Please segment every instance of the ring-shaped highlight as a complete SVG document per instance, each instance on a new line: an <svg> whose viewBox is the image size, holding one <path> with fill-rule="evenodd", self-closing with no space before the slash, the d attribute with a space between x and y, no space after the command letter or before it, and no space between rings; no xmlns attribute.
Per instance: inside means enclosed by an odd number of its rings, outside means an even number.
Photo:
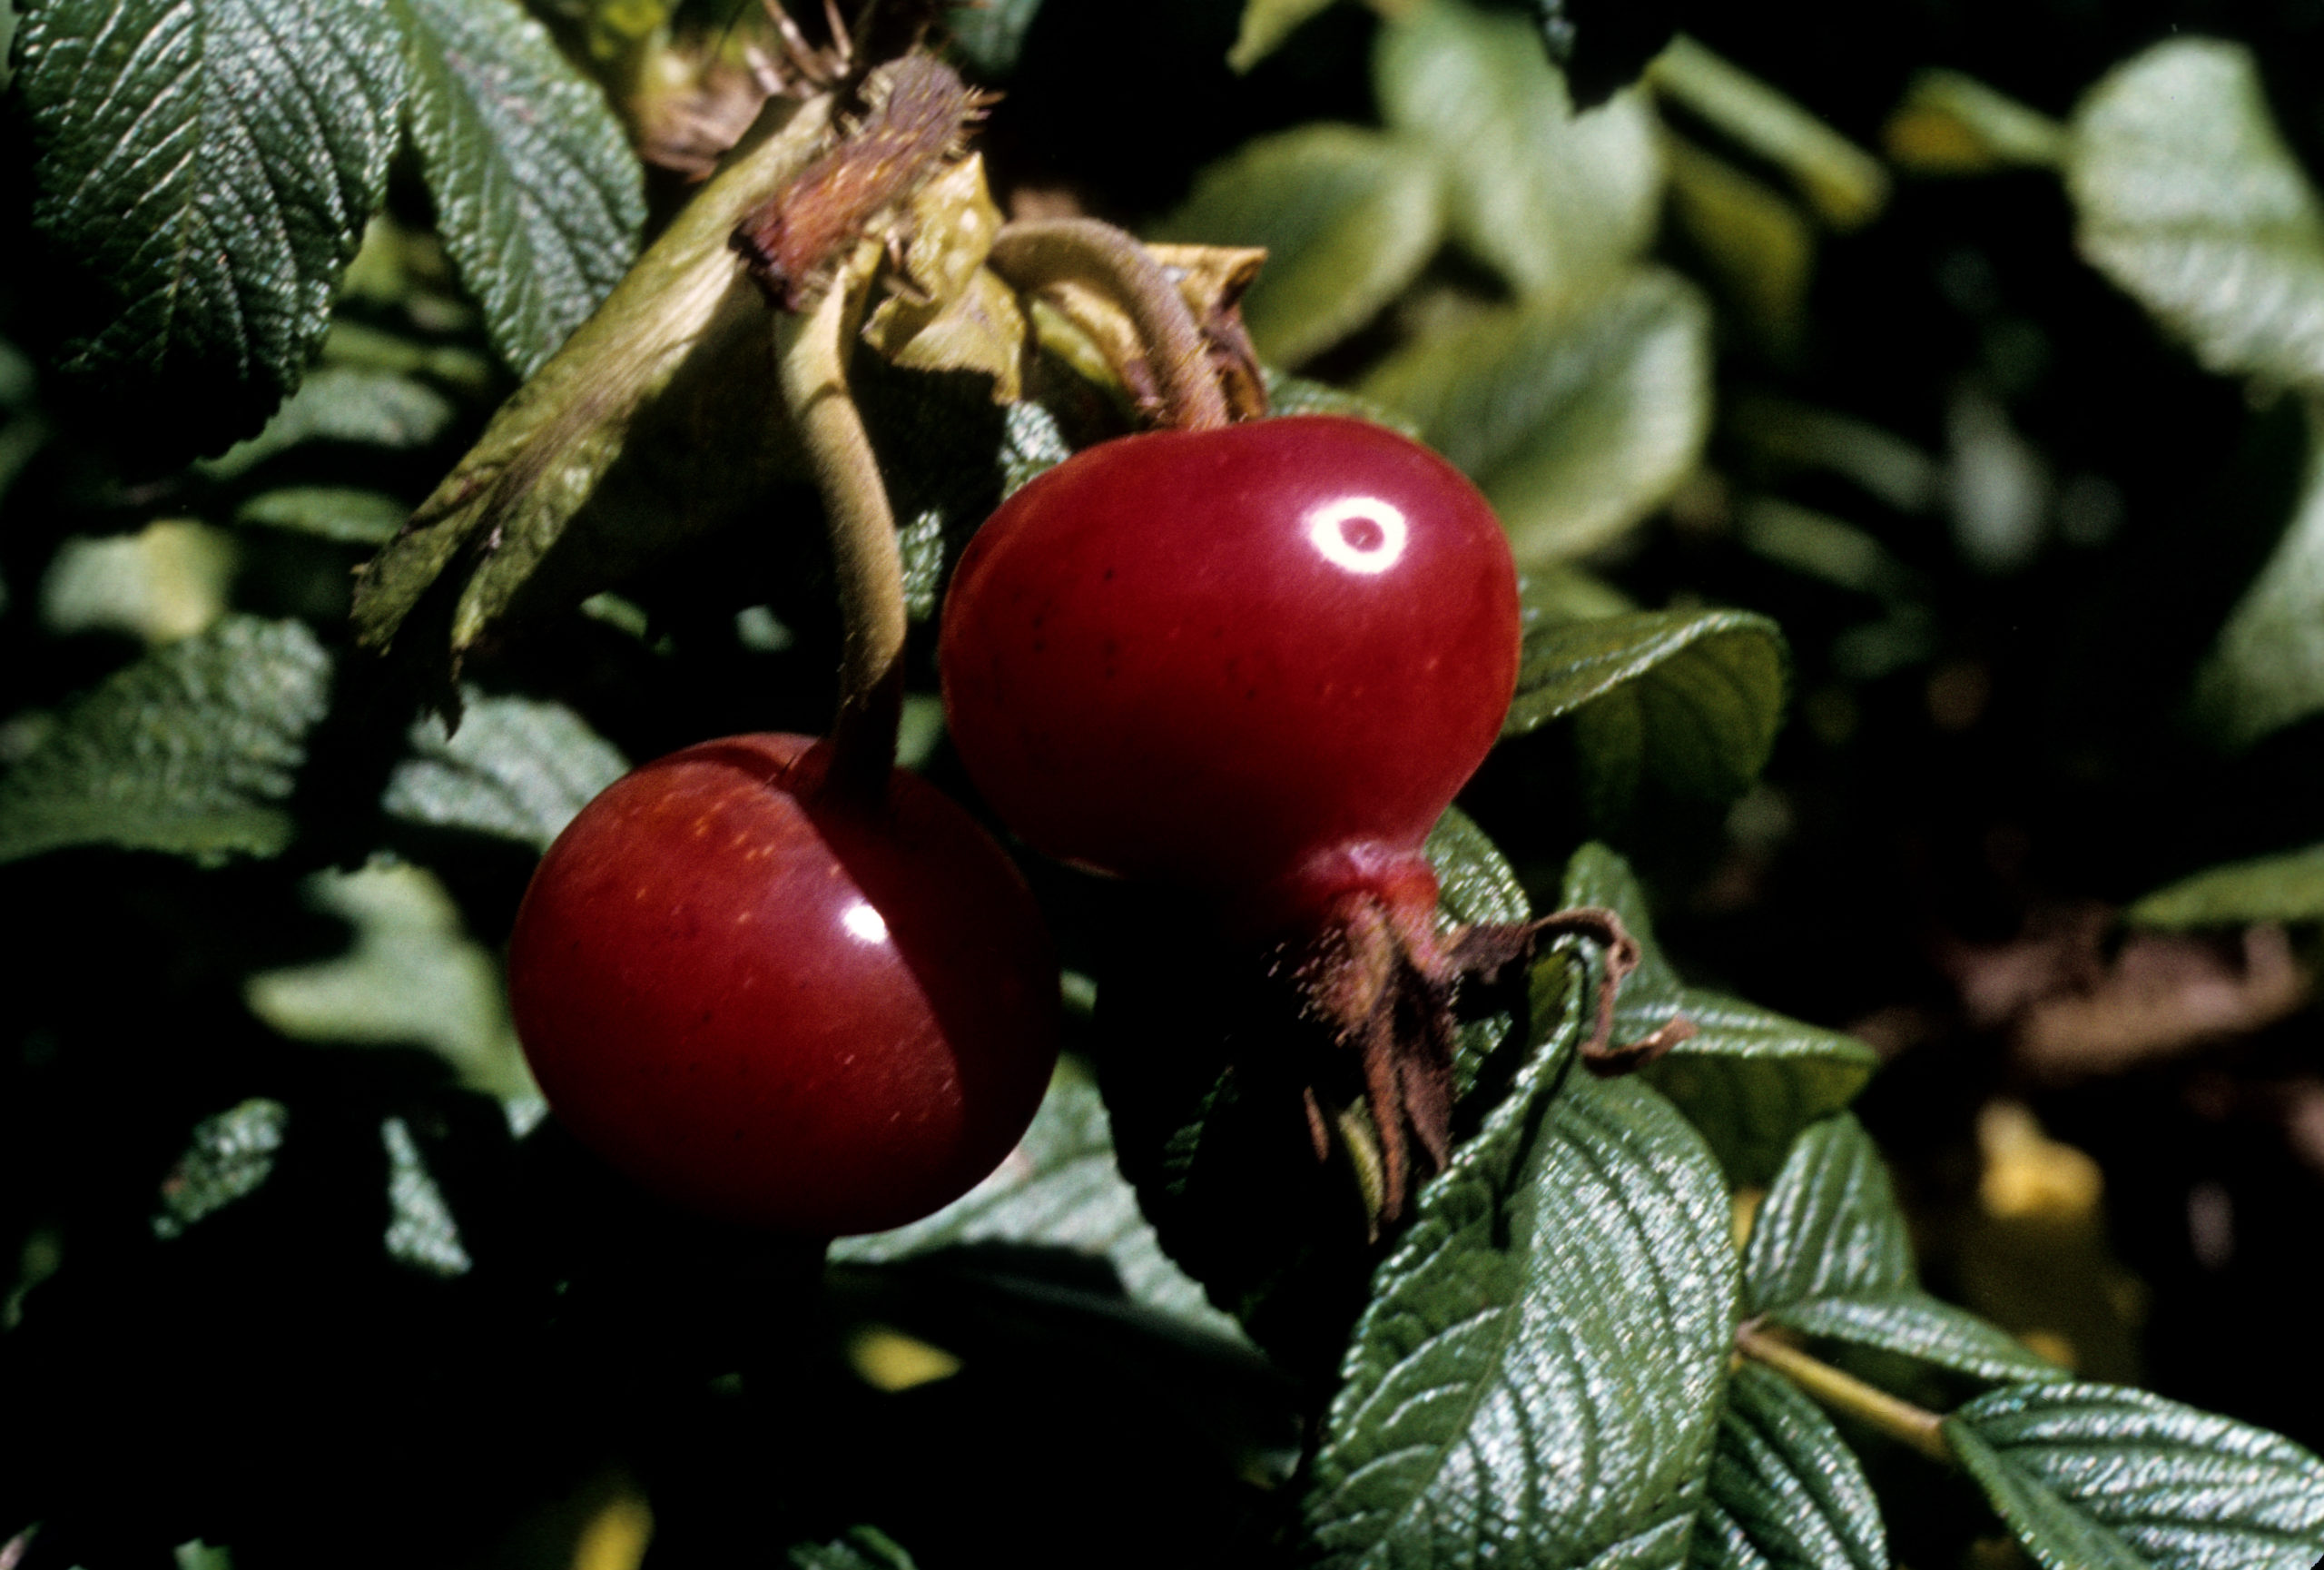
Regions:
<svg viewBox="0 0 2324 1570"><path fill-rule="evenodd" d="M1383 499L1367 495L1343 499L1318 509L1308 517L1307 536L1324 558L1343 569L1368 576L1385 572L1399 561L1408 543L1409 527L1403 511ZM1357 541L1348 526L1360 522L1370 524L1377 538Z"/></svg>

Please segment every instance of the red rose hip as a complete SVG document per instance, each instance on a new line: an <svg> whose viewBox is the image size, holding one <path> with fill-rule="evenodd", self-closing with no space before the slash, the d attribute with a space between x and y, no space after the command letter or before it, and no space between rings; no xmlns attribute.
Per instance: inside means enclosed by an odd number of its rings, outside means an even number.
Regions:
<svg viewBox="0 0 2324 1570"><path fill-rule="evenodd" d="M1421 841L1495 741L1517 679L1520 630L1515 573L1504 536L1485 500L1448 462L1391 430L1350 418L1310 416L1128 437L1086 450L1025 485L991 517L965 550L945 605L940 653L948 721L967 768L1001 818L1048 854L1116 874L1257 897L1288 887L1293 908L1325 902L1337 887L1410 875Z"/></svg>
<svg viewBox="0 0 2324 1570"><path fill-rule="evenodd" d="M584 1143L641 1183L692 1209L805 1235L829 1236L895 1227L940 1208L990 1171L1023 1132L1044 1091L1057 1053L1056 967L1037 907L1009 858L954 805L911 774L893 771L882 802L866 805L821 787L828 746L799 736L753 735L700 744L635 770L596 798L554 843L527 888L510 943L509 984L518 1033L549 1104Z"/></svg>

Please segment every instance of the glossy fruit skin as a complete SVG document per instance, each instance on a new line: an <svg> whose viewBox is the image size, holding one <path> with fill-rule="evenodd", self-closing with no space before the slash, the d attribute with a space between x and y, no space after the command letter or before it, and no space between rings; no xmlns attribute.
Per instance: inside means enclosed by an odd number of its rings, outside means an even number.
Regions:
<svg viewBox="0 0 2324 1570"><path fill-rule="evenodd" d="M1042 918L1013 864L959 807L910 773L893 771L884 804L859 807L821 789L825 746L804 736L761 734L703 743L636 769L592 801L550 847L526 893L510 942L508 982L518 1034L549 1104L582 1142L648 1189L716 1217L815 1238L887 1229L938 1210L992 1170L1022 1133L1045 1091L1057 1052L1058 972Z"/></svg>
<svg viewBox="0 0 2324 1570"><path fill-rule="evenodd" d="M940 654L950 730L972 777L1002 820L1047 854L1126 876L1225 891L1314 884L1295 903L1324 901L1335 888L1413 875L1420 843L1495 741L1515 686L1521 637L1517 582L1506 538L1484 499L1443 458L1384 428L1344 417L1299 415L1205 431L1141 434L1091 447L1019 489L981 528L960 558L946 603Z"/></svg>

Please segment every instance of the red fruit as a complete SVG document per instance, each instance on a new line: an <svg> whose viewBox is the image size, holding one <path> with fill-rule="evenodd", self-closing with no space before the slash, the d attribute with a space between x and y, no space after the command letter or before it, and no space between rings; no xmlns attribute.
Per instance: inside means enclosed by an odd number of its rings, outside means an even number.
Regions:
<svg viewBox="0 0 2324 1570"><path fill-rule="evenodd" d="M1442 458L1385 429L1353 419L1314 416L1128 437L1086 450L1027 484L986 522L961 558L946 603L940 654L950 732L971 775L1001 818L1048 854L1108 872L1219 891L1295 918L1354 888L1389 894L1394 904L1433 906L1435 887L1417 853L1423 837L1497 738L1518 675L1520 622L1514 568L1504 535L1482 497Z"/></svg>
<svg viewBox="0 0 2324 1570"><path fill-rule="evenodd" d="M897 1226L940 1208L989 1173L1024 1131L1046 1087L1057 1051L1057 973L1048 937L1029 893L1006 855L953 803L901 769L876 809L821 790L826 747L800 736L751 735L701 744L637 769L596 797L553 844L527 889L511 941L508 977L517 1031L549 1104L586 1145L647 1187L702 1211L806 1235L829 1236Z"/></svg>

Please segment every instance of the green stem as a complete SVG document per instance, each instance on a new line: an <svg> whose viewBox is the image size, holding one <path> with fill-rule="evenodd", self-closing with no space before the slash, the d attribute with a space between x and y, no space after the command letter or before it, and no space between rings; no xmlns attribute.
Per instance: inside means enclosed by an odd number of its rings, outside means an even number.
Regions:
<svg viewBox="0 0 2324 1570"><path fill-rule="evenodd" d="M1941 1463L1951 1465L1955 1458L1944 1433L1942 1416L1895 1397L1821 1361L1772 1336L1756 1319L1738 1328L1736 1337L1737 1348L1746 1357L1784 1375L1827 1408L1853 1417Z"/></svg>
<svg viewBox="0 0 2324 1570"><path fill-rule="evenodd" d="M1165 424L1182 430L1215 429L1229 423L1229 409L1210 362L1208 348L1178 290L1142 245L1119 229L1092 219L1011 222L1000 231L987 262L994 272L1019 292L1031 292L1062 282L1078 282L1099 291L1128 314L1163 393Z"/></svg>
<svg viewBox="0 0 2324 1570"><path fill-rule="evenodd" d="M893 761L902 693L902 659L907 627L901 555L891 509L870 441L845 379L847 356L880 250L876 242L866 242L806 313L782 318L777 341L780 373L786 406L802 441L826 514L844 629L838 710L832 726L830 783L868 803L882 800Z"/></svg>

